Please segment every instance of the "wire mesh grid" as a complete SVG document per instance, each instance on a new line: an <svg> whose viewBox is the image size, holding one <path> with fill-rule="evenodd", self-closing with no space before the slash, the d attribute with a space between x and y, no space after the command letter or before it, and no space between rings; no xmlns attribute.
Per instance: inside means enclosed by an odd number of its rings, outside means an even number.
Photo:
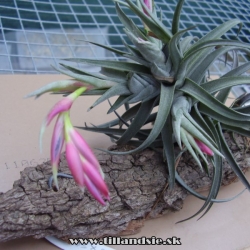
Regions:
<svg viewBox="0 0 250 250"><path fill-rule="evenodd" d="M56 72L51 65L58 65L63 58L78 57L122 60L118 56L94 45L85 42L86 40L109 45L117 49L123 49L122 40L126 39L123 31L123 27L116 15L114 3L110 0L0 0L0 73L9 74L31 74L54 73ZM181 20L181 28L187 28L193 25L197 25L197 28L187 33L200 37L223 22L233 18L239 18L243 23L243 28L237 38L244 42L250 42L250 2L246 1L198 0L200 1L187 0L184 5ZM157 7L162 10L163 20L167 27L171 28L171 21L177 0L155 0ZM217 74L222 72L224 65L223 63L216 63L211 69L211 74ZM235 39L237 31L237 27L226 34L226 38ZM97 70L92 66L77 66L82 67L88 67L89 70ZM132 13L124 9L125 13L132 17ZM140 24L139 19L133 18L135 23ZM241 60L244 61L244 55Z"/></svg>

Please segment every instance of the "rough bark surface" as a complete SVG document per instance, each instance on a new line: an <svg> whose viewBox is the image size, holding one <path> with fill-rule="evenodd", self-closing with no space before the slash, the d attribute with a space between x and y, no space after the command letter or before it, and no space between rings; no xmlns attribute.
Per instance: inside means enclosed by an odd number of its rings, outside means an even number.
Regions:
<svg viewBox="0 0 250 250"><path fill-rule="evenodd" d="M98 237L116 235L135 234L142 225L146 218L159 216L169 211L177 211L181 209L185 198L189 194L176 183L174 190L170 192L166 187L167 181L167 175L166 166L162 158L162 154L147 149L137 154L121 156L102 153L97 156L105 173L105 179L109 187L111 199L106 206L102 206L93 199L86 190L85 194L77 187L72 179L59 178L60 191L56 192L48 187L47 181L52 172L49 162L35 167L30 167L21 172L21 179L15 182L12 189L5 193L0 193L0 242L27 236L32 236L36 238L41 238L49 235L53 235L61 238L74 237ZM178 170L179 174L188 185L198 191L207 190L212 179L200 171L189 154L185 153L179 163ZM248 149L248 139L237 135L234 142L229 134L224 134L234 155L244 172L250 165L250 155ZM224 161L222 185L227 185L237 179L227 162ZM60 172L70 173L63 153L60 162ZM116 145L112 148L117 150Z"/></svg>

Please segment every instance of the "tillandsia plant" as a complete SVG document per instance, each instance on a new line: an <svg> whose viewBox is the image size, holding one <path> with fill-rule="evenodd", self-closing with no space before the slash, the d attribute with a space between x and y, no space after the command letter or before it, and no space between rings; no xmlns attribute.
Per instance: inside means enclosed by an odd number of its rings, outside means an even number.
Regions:
<svg viewBox="0 0 250 250"><path fill-rule="evenodd" d="M250 107L235 106L227 107L225 103L232 87L238 85L249 84L250 78L244 75L250 68L250 61L238 66L238 51L249 54L250 50L250 44L234 40L223 39L222 36L233 27L239 25L240 32L241 22L237 19L226 21L201 38L184 35L187 31L196 28L192 27L184 30L179 30L180 14L184 0L179 0L174 13L171 30L165 26L161 19L161 13L157 13L153 0L122 1L114 0L117 14L131 43L124 42L124 51L93 42L89 42L124 57L128 61L114 61L79 58L66 59L66 61L100 66L102 70L98 73L92 73L63 64L56 70L71 77L71 80L52 83L32 93L28 96L39 96L46 92L70 92L75 91L65 98L48 116L45 122L46 126L55 114L59 114L53 137L51 151L51 157L55 181L57 186L56 177L59 157L63 136L67 142L66 155L71 171L77 183L81 186L86 186L98 201L104 203L101 197L108 198L108 191L104 183L101 169L87 145L71 125L69 118L69 110L73 100L80 95L100 95L89 110L112 97L117 96L116 100L111 106L107 113L115 112L117 118L107 123L92 127L79 127L85 130L106 134L118 145L130 144L134 146L132 150L125 152L102 150L111 154L129 154L138 152L148 147L154 149L161 147L169 176L168 180L169 188L173 189L176 181L192 194L205 201L201 209L191 218L204 211L207 212L216 200L222 177L222 162L223 158L229 162L232 168L247 189L250 190L250 185L231 153L223 135L224 130L232 131L245 136L250 136ZM176 170L176 161L178 157L173 149L176 142L182 154L187 149L201 169L208 172L208 163L212 163L213 169L212 185L207 197L202 196L186 185ZM223 55L231 51L235 54L231 70L224 74L219 79L208 81L207 74L210 66ZM141 19L143 26L138 26L124 13L123 8L128 8ZM117 109L124 104L127 110L122 114L118 114ZM143 127L152 124L150 130ZM152 110L158 106L158 111Z"/></svg>

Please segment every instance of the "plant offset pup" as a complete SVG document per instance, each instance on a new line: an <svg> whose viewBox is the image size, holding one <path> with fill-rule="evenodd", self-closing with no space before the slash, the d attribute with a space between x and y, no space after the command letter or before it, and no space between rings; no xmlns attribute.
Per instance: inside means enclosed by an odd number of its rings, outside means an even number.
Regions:
<svg viewBox="0 0 250 250"><path fill-rule="evenodd" d="M136 147L132 150L125 152L106 151L112 154L128 154L138 152L148 147L153 148L162 147L169 176L169 188L173 189L175 180L195 196L205 200L204 205L194 216L205 210L205 214L216 200L222 177L222 157L227 160L236 174L248 190L250 187L249 183L230 152L223 135L223 130L228 130L250 137L250 107L229 107L224 105L232 86L250 83L250 78L242 75L250 69L250 61L239 66L236 51L250 52L250 44L244 43L237 40L228 40L220 38L230 29L241 24L239 20L235 19L223 23L200 39L192 36L184 36L186 32L194 27L184 30L179 30L180 13L184 0L178 2L173 18L171 31L166 27L158 17L152 0L137 0L136 4L130 0L122 1L114 0L118 17L123 24L125 33L133 45L123 42L127 52L91 42L128 59L126 62L120 61L94 60L82 58L66 59L71 62L84 63L102 67L100 73L91 73L62 64L58 71L73 78L73 80L63 81L52 83L32 93L28 96L39 96L46 92L55 92L62 91L70 92L85 88L83 92L76 95L101 95L90 109L114 96L118 97L115 102L108 111L108 113L115 112L118 118L107 123L93 127L82 127L83 129L107 134L118 145L130 144ZM175 141L179 146L182 152L188 150L202 170L208 171L207 165L211 161L213 168L213 180L208 196L204 198L186 185L179 176L175 168L176 158L174 151ZM87 155L92 151L79 144L73 150L78 150L84 159L73 160L66 151L66 156L73 175L80 186L86 186L92 193L97 200L104 204L101 196L108 199L108 192L103 182L102 173L98 164L92 162ZM206 77L209 67L221 56L232 50L235 55L232 69L218 79L208 82ZM64 132L58 138L65 137L68 144L75 143L73 139L67 139L73 128L69 119L68 107L64 116L65 122L57 126L64 127ZM142 21L144 28L138 27L123 11L121 7L131 9ZM82 179L78 180L74 170L74 165L81 166ZM119 116L116 110L124 104L127 110ZM53 169L58 169L53 159L58 159L59 150L56 157L52 158ZM143 125L153 123L152 129L144 129ZM84 162L88 162L89 168L84 167ZM154 107L158 107L158 112L153 111ZM52 145L52 156L55 149ZM135 104L131 108L128 104ZM58 121L64 119L59 116ZM54 170L55 180L57 172Z"/></svg>

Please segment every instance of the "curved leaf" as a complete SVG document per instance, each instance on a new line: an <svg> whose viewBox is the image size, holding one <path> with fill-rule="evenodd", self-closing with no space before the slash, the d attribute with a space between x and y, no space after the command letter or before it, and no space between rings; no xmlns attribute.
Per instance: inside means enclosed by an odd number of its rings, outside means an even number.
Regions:
<svg viewBox="0 0 250 250"><path fill-rule="evenodd" d="M235 68L224 75L221 77L229 77L238 76L243 74L249 70L250 68L250 62L248 62L244 64ZM227 88L222 90L217 94L216 99L223 103L225 103L227 99L230 92L231 88Z"/></svg>
<svg viewBox="0 0 250 250"><path fill-rule="evenodd" d="M236 109L234 110L236 110L241 113L248 114L250 114L250 105L247 106L234 108Z"/></svg>
<svg viewBox="0 0 250 250"><path fill-rule="evenodd" d="M220 25L196 42L196 43L187 50L184 56L186 58L183 62L184 65L181 67L186 68L188 65L187 70L189 73L188 78L190 74L194 72L201 61L208 56L211 51L212 47L211 49L209 45L208 48L204 47L204 49L195 51L197 47L201 46L202 48L201 44L205 44L206 42L210 42L215 39L218 39L234 26L240 23L240 20L236 19L232 19ZM191 53L191 58L187 55ZM213 45L211 46L215 46L217 45Z"/></svg>
<svg viewBox="0 0 250 250"><path fill-rule="evenodd" d="M170 86L166 86L163 84L161 84L161 90L159 108L155 122L150 134L149 135L145 141L137 148L136 149L125 152L119 152L111 151L100 149L99 150L110 153L111 154L121 154L121 155L134 153L142 150L151 145L161 132L164 125L169 114L171 107L173 99L175 87L175 85Z"/></svg>
<svg viewBox="0 0 250 250"><path fill-rule="evenodd" d="M186 147L189 152L193 157L196 162L199 166L202 171L202 165L198 157L194 151L191 145L189 139L188 141L188 137L186 131L181 127L180 131L181 139L183 143Z"/></svg>
<svg viewBox="0 0 250 250"><path fill-rule="evenodd" d="M165 123L161 132L164 153L167 161L167 164L169 176L168 178L169 188L172 189L174 188L175 180L175 162L174 145L172 133L173 135L173 133L171 121L171 116L169 115L167 120Z"/></svg>
<svg viewBox="0 0 250 250"><path fill-rule="evenodd" d="M146 74L150 75L150 70L148 67L135 63L118 61L106 60L91 59L85 58L69 58L63 60L79 63L85 63L97 66L114 69L122 71L128 71L142 74Z"/></svg>
<svg viewBox="0 0 250 250"><path fill-rule="evenodd" d="M244 136L249 137L250 137L250 130L247 130L240 127L232 126L225 124L221 124L222 129L223 129L235 132Z"/></svg>
<svg viewBox="0 0 250 250"><path fill-rule="evenodd" d="M205 48L217 46L234 46L238 48L238 49L242 48L243 49L250 49L250 45L247 43L245 43L240 41L221 39L214 39L216 40L207 41L200 43L196 43L185 53L185 57L184 58L186 59L193 55L199 51Z"/></svg>
<svg viewBox="0 0 250 250"><path fill-rule="evenodd" d="M189 78L198 84L201 82L208 69L213 62L219 57L227 52L231 50L236 49L236 47L232 46L225 46L227 47L222 47L217 49L208 55L204 60L200 61L200 63L196 69L192 72L193 73L188 75Z"/></svg>
<svg viewBox="0 0 250 250"><path fill-rule="evenodd" d="M94 102L88 110L88 111L93 108L97 105L106 100L110 98L111 97L118 95L124 95L126 96L131 94L130 90L126 87L128 86L122 85L119 85L115 86L109 89L99 98Z"/></svg>
<svg viewBox="0 0 250 250"><path fill-rule="evenodd" d="M218 124L219 135L221 143L223 153L225 156L228 162L233 170L240 180L249 191L250 189L250 185L244 174L238 165L234 158L234 157L231 152L226 142L223 134L222 131L220 124Z"/></svg>
<svg viewBox="0 0 250 250"><path fill-rule="evenodd" d="M242 22L238 19L233 19L223 23L217 27L213 30L208 33L199 40L190 48L186 54L190 53L190 51L191 51L198 46L203 43L207 41L220 38L223 35L229 30L238 24L239 24Z"/></svg>
<svg viewBox="0 0 250 250"><path fill-rule="evenodd" d="M201 141L209 147L214 153L223 157L224 157L218 150L214 145L216 145L217 146L213 140L211 139L213 138L208 137L208 134L205 138L204 133L203 131L203 133L198 130L189 120L184 117L182 123L182 127L192 135Z"/></svg>
<svg viewBox="0 0 250 250"><path fill-rule="evenodd" d="M107 46L103 44L98 43L91 41L89 41L81 39L78 41L81 41L92 44L105 49L121 56L124 56L128 54L127 52L112 48L112 47Z"/></svg>
<svg viewBox="0 0 250 250"><path fill-rule="evenodd" d="M245 129L246 129L250 128L250 126L249 121L240 121L234 120L225 116L223 116L212 108L209 108L209 107L202 104L199 105L199 110L201 113L207 115L205 116L211 117L216 120L222 123L233 126L241 127Z"/></svg>
<svg viewBox="0 0 250 250"><path fill-rule="evenodd" d="M184 85L180 90L190 95L201 102L202 103L206 106L213 110L223 117L226 117L239 122L240 121L250 121L250 115L244 115L231 109L230 109L221 103L216 99L212 96L204 89L189 79L186 79Z"/></svg>
<svg viewBox="0 0 250 250"><path fill-rule="evenodd" d="M82 75L78 74L68 71L52 66L54 69L62 73L63 74L70 76L77 80L85 82L96 87L97 88L109 88L119 84L114 81L103 80L98 78L86 75Z"/></svg>
<svg viewBox="0 0 250 250"><path fill-rule="evenodd" d="M182 57L182 56L178 47L178 44L180 39L183 34L184 33L189 30L194 28L196 26L193 26L184 30L180 31L174 35L171 39L169 43L169 48L170 54L172 61L174 69L175 74L176 73L179 67Z"/></svg>
<svg viewBox="0 0 250 250"><path fill-rule="evenodd" d="M216 179L214 175L212 186L214 183L214 193L213 198L215 199L217 196L221 185L222 177L222 169L223 167L222 162L222 158L217 155L214 155L212 162L213 165L217 174ZM204 118L209 127L210 127L213 134L213 136L217 144L220 151L222 151L221 143L220 140L217 129L216 128L211 118L207 117ZM203 214L199 219L201 218L209 211L213 204L214 203L210 202L207 207L205 212Z"/></svg>
<svg viewBox="0 0 250 250"><path fill-rule="evenodd" d="M137 95L133 94L128 96L122 96L124 95L119 96L115 102L108 111L107 114L109 114L116 110L124 104L126 103L135 96Z"/></svg>
<svg viewBox="0 0 250 250"><path fill-rule="evenodd" d="M214 80L208 82L202 85L202 88L208 92L210 93L214 93L222 89L239 85L248 84L250 84L250 77L244 76L240 77L234 76L236 77L231 77L231 76L229 77L224 77Z"/></svg>
<svg viewBox="0 0 250 250"><path fill-rule="evenodd" d="M171 32L167 29L166 28L153 14L149 12L149 16L148 16L142 11L130 0L126 0L132 11L139 16L144 23L148 26L151 31L153 31L156 36L164 42L166 43L170 40L172 36ZM145 7L143 2L141 2L144 7Z"/></svg>
<svg viewBox="0 0 250 250"><path fill-rule="evenodd" d="M110 80L115 82L124 83L126 80L126 78L121 78L123 77L118 78L114 78L106 76L105 75L93 72L88 72L81 69L76 68L60 63L60 65L69 70L73 72L74 73L82 75L86 75L98 78L104 80Z"/></svg>
<svg viewBox="0 0 250 250"><path fill-rule="evenodd" d="M183 4L185 0L182 0L178 1L178 3L175 9L175 10L172 22L172 33L173 35L177 33L179 29L180 14L182 9Z"/></svg>
<svg viewBox="0 0 250 250"><path fill-rule="evenodd" d="M131 124L121 137L117 142L117 144L125 145L134 135L139 132L141 128L144 124L148 118L151 112L155 105L156 99L154 100L150 100L141 104L140 108L134 119Z"/></svg>
<svg viewBox="0 0 250 250"><path fill-rule="evenodd" d="M126 28L131 32L138 37L143 38L141 39L147 40L147 38L141 31L134 23L131 19L127 17L127 15L123 12L118 3L115 3L116 9L117 14L120 20L124 26Z"/></svg>
<svg viewBox="0 0 250 250"><path fill-rule="evenodd" d="M176 171L175 175L176 181L184 188L190 193L196 197L200 199L205 200L208 198L198 193L187 185L182 179ZM244 192L247 190L245 189L238 194L230 198L226 199L211 199L211 202L216 203L222 203L226 202L231 201L238 197Z"/></svg>

